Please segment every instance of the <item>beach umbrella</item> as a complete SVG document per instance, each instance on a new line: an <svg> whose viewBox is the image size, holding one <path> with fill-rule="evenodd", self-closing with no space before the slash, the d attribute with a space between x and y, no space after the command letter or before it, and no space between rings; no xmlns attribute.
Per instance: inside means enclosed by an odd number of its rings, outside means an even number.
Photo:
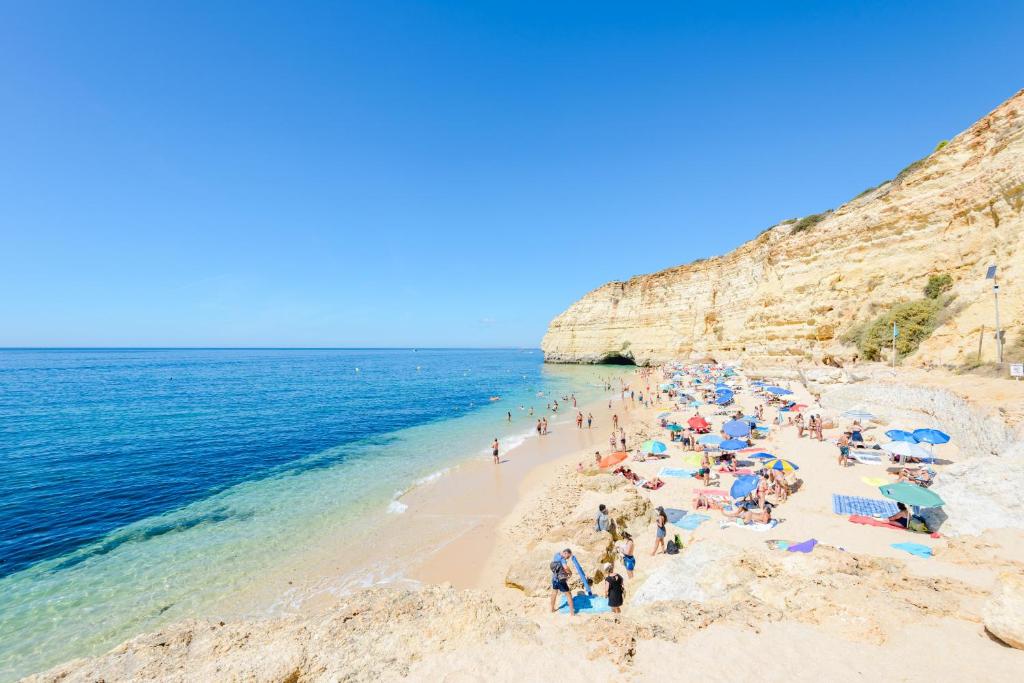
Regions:
<svg viewBox="0 0 1024 683"><path fill-rule="evenodd" d="M740 499L752 492L758 487L760 477L753 475L742 475L734 481L730 489L730 496L734 499Z"/></svg>
<svg viewBox="0 0 1024 683"><path fill-rule="evenodd" d="M721 450L734 451L740 450L747 447L747 442L736 439L728 439L719 443L719 447Z"/></svg>
<svg viewBox="0 0 1024 683"><path fill-rule="evenodd" d="M726 393L722 392L716 396L715 403L719 405L726 405L733 400L733 395L730 393Z"/></svg>
<svg viewBox="0 0 1024 683"><path fill-rule="evenodd" d="M790 390L781 387L775 386L769 386L765 388L765 390L777 396L787 395L791 395L793 392Z"/></svg>
<svg viewBox="0 0 1024 683"><path fill-rule="evenodd" d="M950 436L944 432L934 429L923 428L914 430L913 435L918 441L930 444L943 444L950 441Z"/></svg>
<svg viewBox="0 0 1024 683"><path fill-rule="evenodd" d="M705 429L709 427L709 424L706 419L700 416L692 416L687 422L690 427L694 429Z"/></svg>
<svg viewBox="0 0 1024 683"><path fill-rule="evenodd" d="M930 490L907 482L900 482L881 486L878 488L884 496L898 502L919 507L940 507L944 505L944 501L937 494Z"/></svg>
<svg viewBox="0 0 1024 683"><path fill-rule="evenodd" d="M809 407L805 404L795 404L790 406L789 405L789 410L800 412L807 409Z"/></svg>
<svg viewBox="0 0 1024 683"><path fill-rule="evenodd" d="M678 432L683 430L683 429L680 425L676 424L670 424L665 428L673 432Z"/></svg>
<svg viewBox="0 0 1024 683"><path fill-rule="evenodd" d="M709 445L713 445L717 446L725 440L720 436L713 434L707 434L698 438L698 442L702 444Z"/></svg>
<svg viewBox="0 0 1024 683"><path fill-rule="evenodd" d="M749 423L739 420L732 420L723 425L722 430L728 435L732 437L743 437L749 435L751 428Z"/></svg>
<svg viewBox="0 0 1024 683"><path fill-rule="evenodd" d="M893 429L885 432L885 435L893 441L900 441L912 443L917 443L918 440L913 433L903 430Z"/></svg>
<svg viewBox="0 0 1024 683"><path fill-rule="evenodd" d="M683 455L682 460L683 464L693 467L700 467L702 460L702 456L698 453L692 452L687 454Z"/></svg>
<svg viewBox="0 0 1024 683"><path fill-rule="evenodd" d="M663 453L667 450L667 446L662 442L654 440L647 440L641 445L640 450L645 453L658 454Z"/></svg>
<svg viewBox="0 0 1024 683"><path fill-rule="evenodd" d="M692 407L696 407L695 408L700 406L704 404L701 401L697 400L693 400L688 404Z"/></svg>
<svg viewBox="0 0 1024 683"><path fill-rule="evenodd" d="M626 451L618 451L606 456L599 461L599 468L606 468L611 467L625 460L630 456Z"/></svg>
<svg viewBox="0 0 1024 683"><path fill-rule="evenodd" d="M843 412L841 416L848 419L866 421L876 419L876 415L864 410L855 409Z"/></svg>
<svg viewBox="0 0 1024 683"><path fill-rule="evenodd" d="M749 455L750 458L765 461L778 459L775 455L765 452L760 452Z"/></svg>
<svg viewBox="0 0 1024 683"><path fill-rule="evenodd" d="M790 472L798 470L800 468L795 464L790 461L777 458L764 464L766 468L786 472Z"/></svg>

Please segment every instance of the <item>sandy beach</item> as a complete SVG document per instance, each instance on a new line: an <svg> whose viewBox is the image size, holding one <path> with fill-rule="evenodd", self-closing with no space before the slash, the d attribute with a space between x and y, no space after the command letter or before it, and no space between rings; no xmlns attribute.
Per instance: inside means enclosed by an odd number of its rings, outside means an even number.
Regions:
<svg viewBox="0 0 1024 683"><path fill-rule="evenodd" d="M1016 521L976 534L959 534L952 523L959 508L949 504L950 531L928 535L855 524L832 510L832 494L880 499L874 480L893 479L885 464L838 466L835 428L825 430L822 442L799 436L785 418L754 445L799 464L793 494L775 510L776 527L765 531L728 524L720 511L699 511L709 518L690 530L669 526L669 537L681 537L682 553L653 555L655 506L693 511L693 491L704 486L693 478L663 477L666 485L652 492L590 466L595 449L607 455L611 413L618 414L632 450L646 437L670 441L657 416L666 410L667 398L647 406L601 401L580 408L595 415L594 428L578 430L568 409L551 423L550 435L528 438L503 455L499 466L482 456L411 491L400 499L409 508L386 523L411 571L399 584L318 595L280 619L228 622L229 634L207 633L182 651L189 672L198 676L223 655L209 659L199 654L231 637L230 652L286 652L302 671L314 659L324 671L349 671L356 680L522 680L554 673L567 680L621 679L704 680L711 669L721 676L745 676L749 664L721 653L739 650L770 653L782 665L758 673L764 680L866 680L884 676L893 680L1016 680L1024 655L989 632L994 588L1024 571L1024 532ZM547 564L554 548L571 547L601 596L602 563L614 557L611 535L594 530L594 516L600 503L608 505L618 533L627 529L636 540L636 572L626 583L623 614L549 613ZM167 665L165 652L158 657L142 637L105 657L42 676L36 680L85 680L100 673ZM937 482L983 455L969 440L974 419L1008 419L977 403L948 428L955 437L938 451ZM923 385L903 385L892 376L870 386L875 416L863 432L868 445L885 441L884 432L892 426L908 426L909 414L885 411L886 389L947 392L943 379ZM832 400L855 387L779 378L808 413L838 414ZM309 636L321 629L335 637L347 632L371 654L355 659L344 653L311 659ZM643 478L654 479L663 467L681 466L684 450L670 442L666 459L625 462ZM751 391L750 376L741 376L730 412L751 413L762 400ZM198 623L187 623L159 635L174 642L197 637ZM930 548L931 557L913 556L892 544L909 541ZM374 661L372 652L392 652L402 642L402 664ZM902 405L902 410L920 411L917 420L939 420L937 407ZM369 642L363 633L385 624L390 633L384 643ZM813 539L818 542L808 554L787 552L784 545ZM698 409L717 428L727 416L708 405ZM713 485L728 490L734 475L719 472ZM1003 383L1001 395L1016 401L1021 388ZM344 614L360 614L358 628L339 620ZM657 379L631 378L634 391ZM687 407L678 416L683 420L695 412Z"/></svg>

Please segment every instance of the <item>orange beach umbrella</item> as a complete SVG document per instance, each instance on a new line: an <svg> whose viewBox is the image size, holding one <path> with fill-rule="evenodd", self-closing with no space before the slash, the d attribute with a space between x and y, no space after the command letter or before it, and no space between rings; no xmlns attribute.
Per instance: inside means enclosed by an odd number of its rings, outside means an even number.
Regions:
<svg viewBox="0 0 1024 683"><path fill-rule="evenodd" d="M626 451L618 451L606 456L599 461L600 468L607 468L617 464L625 460L630 456Z"/></svg>

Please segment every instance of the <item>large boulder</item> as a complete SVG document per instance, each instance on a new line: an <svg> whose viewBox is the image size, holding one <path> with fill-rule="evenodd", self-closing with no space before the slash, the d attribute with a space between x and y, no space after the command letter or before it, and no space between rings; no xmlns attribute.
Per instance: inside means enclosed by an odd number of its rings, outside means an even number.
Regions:
<svg viewBox="0 0 1024 683"><path fill-rule="evenodd" d="M984 608L984 624L987 631L1004 643L1018 649L1024 649L1024 578L1018 574L1004 572L998 578L995 587Z"/></svg>

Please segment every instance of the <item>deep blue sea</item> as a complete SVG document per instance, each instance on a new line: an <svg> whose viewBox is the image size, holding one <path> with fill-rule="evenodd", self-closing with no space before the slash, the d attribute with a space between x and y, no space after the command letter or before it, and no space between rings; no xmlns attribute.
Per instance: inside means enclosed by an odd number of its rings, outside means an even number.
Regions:
<svg viewBox="0 0 1024 683"><path fill-rule="evenodd" d="M583 400L600 395L599 379L617 370L544 365L538 350L116 350L0 350L0 681L31 672L75 656L97 653L142 630L202 612L203 606L268 571L276 556L299 552L302 541L326 534L360 515L385 511L394 494L430 473L486 451L490 438L522 439L532 426L517 406L544 406L545 398L574 392ZM503 420L507 409L516 413L512 425Z"/></svg>

